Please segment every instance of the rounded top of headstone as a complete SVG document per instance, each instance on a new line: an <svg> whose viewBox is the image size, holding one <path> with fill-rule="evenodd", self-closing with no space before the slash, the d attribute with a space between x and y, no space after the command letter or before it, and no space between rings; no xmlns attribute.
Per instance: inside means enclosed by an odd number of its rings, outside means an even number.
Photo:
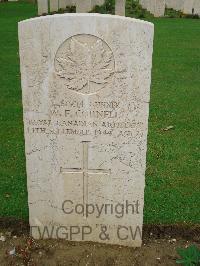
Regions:
<svg viewBox="0 0 200 266"><path fill-rule="evenodd" d="M101 18L107 20L111 20L126 21L130 23L133 22L131 23L143 24L151 27L155 27L153 23L138 19L127 17L115 15L106 14L90 13L65 13L63 14L58 14L43 16L33 18L24 20L19 22L18 24L20 25L21 24L33 22L39 22L49 20L54 20L68 18L74 18L72 17L79 18L92 18L90 19Z"/></svg>

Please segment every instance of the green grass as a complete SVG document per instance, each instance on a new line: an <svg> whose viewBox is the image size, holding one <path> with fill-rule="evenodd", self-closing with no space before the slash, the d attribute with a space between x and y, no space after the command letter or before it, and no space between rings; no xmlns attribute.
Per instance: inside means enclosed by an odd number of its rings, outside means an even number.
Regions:
<svg viewBox="0 0 200 266"><path fill-rule="evenodd" d="M198 223L200 219L199 205L200 199L199 191L200 183L198 163L199 148L198 135L200 97L199 93L200 83L200 20L188 19L156 19L150 18L155 25L155 33L150 111L148 147L145 200L145 223ZM0 3L0 10L0 78L0 128L0 216L12 216L27 219L28 215L25 162L20 81L17 32L17 22L26 18L36 16L36 8L31 4L17 3ZM171 125L175 128L168 131L161 130Z"/></svg>
<svg viewBox="0 0 200 266"><path fill-rule="evenodd" d="M159 19L154 20L155 26L155 37L153 63L152 84L150 112L148 158L147 179L145 206L145 222L163 222L167 223L182 222L200 222L200 217L199 207L200 199L199 191L200 187L200 172L198 167L199 145L199 110L200 102L199 98L200 86L200 20L176 19ZM161 129L173 124L175 129L164 133Z"/></svg>

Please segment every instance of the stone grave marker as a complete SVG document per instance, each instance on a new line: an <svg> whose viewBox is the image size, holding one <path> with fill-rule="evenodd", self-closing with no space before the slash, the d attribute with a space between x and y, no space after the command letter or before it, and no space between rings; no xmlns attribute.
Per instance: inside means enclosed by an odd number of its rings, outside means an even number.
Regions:
<svg viewBox="0 0 200 266"><path fill-rule="evenodd" d="M195 0L194 3L194 14L196 14L200 16L200 0Z"/></svg>
<svg viewBox="0 0 200 266"><path fill-rule="evenodd" d="M115 0L115 15L125 16L125 8L126 0Z"/></svg>
<svg viewBox="0 0 200 266"><path fill-rule="evenodd" d="M93 5L96 6L96 5L100 6L104 4L105 2L105 0L93 0Z"/></svg>
<svg viewBox="0 0 200 266"><path fill-rule="evenodd" d="M68 0L59 0L59 8L61 9L65 9L68 3Z"/></svg>
<svg viewBox="0 0 200 266"><path fill-rule="evenodd" d="M148 121L153 41L153 25L149 22L128 18L109 15L93 14L64 14L30 19L19 23L20 58L23 99L25 141L28 191L29 215L31 234L34 238L62 238L75 241L91 241L128 246L140 246L142 232Z"/></svg>
<svg viewBox="0 0 200 266"><path fill-rule="evenodd" d="M183 11L184 1L186 0L177 0L176 3L175 10L178 11Z"/></svg>
<svg viewBox="0 0 200 266"><path fill-rule="evenodd" d="M143 8L148 10L149 12L151 10L152 6L152 1L154 0L145 0L141 3L143 4Z"/></svg>
<svg viewBox="0 0 200 266"><path fill-rule="evenodd" d="M141 6L152 14L156 17L159 17L164 16L165 12L165 0L141 0L140 2Z"/></svg>
<svg viewBox="0 0 200 266"><path fill-rule="evenodd" d="M164 16L165 12L165 0L151 0L151 6L150 11L155 17L159 17Z"/></svg>
<svg viewBox="0 0 200 266"><path fill-rule="evenodd" d="M167 9L168 8L171 8L175 10L176 5L176 1L174 0L165 0L166 4Z"/></svg>
<svg viewBox="0 0 200 266"><path fill-rule="evenodd" d="M59 3L58 0L50 0L50 10L51 12L55 12L58 11L59 7Z"/></svg>
<svg viewBox="0 0 200 266"><path fill-rule="evenodd" d="M37 1L38 5L38 15L48 14L48 0L39 0Z"/></svg>
<svg viewBox="0 0 200 266"><path fill-rule="evenodd" d="M146 1L144 0L139 0L139 4L143 7L141 8L145 8L145 5Z"/></svg>
<svg viewBox="0 0 200 266"><path fill-rule="evenodd" d="M65 1L66 5L66 6L70 6L74 5L75 1L73 0L67 0Z"/></svg>
<svg viewBox="0 0 200 266"><path fill-rule="evenodd" d="M183 13L186 14L192 14L194 10L194 0L185 0L184 2L183 9Z"/></svg>
<svg viewBox="0 0 200 266"><path fill-rule="evenodd" d="M76 3L76 12L79 13L86 13L92 10L93 6L94 8L93 0L77 0Z"/></svg>
<svg viewBox="0 0 200 266"><path fill-rule="evenodd" d="M187 14L200 15L200 0L185 0L184 4L183 13Z"/></svg>
<svg viewBox="0 0 200 266"><path fill-rule="evenodd" d="M166 4L167 8L171 8L177 11L182 11L183 9L184 1L186 0L165 0L166 2Z"/></svg>

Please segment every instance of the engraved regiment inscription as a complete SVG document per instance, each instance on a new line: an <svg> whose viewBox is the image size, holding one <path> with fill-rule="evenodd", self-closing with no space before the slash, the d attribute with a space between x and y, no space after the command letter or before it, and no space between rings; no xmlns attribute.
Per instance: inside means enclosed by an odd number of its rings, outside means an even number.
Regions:
<svg viewBox="0 0 200 266"><path fill-rule="evenodd" d="M62 79L65 86L69 89L84 94L91 94L95 93L104 88L110 83L112 82L112 78L114 73L114 57L112 52L108 45L102 40L96 36L84 34L73 36L65 41L59 48L56 55L55 62L55 67L57 75Z"/></svg>

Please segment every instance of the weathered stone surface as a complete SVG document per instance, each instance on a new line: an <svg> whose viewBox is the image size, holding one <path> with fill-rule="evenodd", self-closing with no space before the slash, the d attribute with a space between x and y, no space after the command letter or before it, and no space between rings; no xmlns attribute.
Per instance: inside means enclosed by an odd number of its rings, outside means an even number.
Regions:
<svg viewBox="0 0 200 266"><path fill-rule="evenodd" d="M76 5L76 12L79 13L86 13L92 10L93 6L94 8L93 0L80 0L82 1L77 0Z"/></svg>
<svg viewBox="0 0 200 266"><path fill-rule="evenodd" d="M61 9L65 9L66 7L71 5L71 0L59 0L59 8Z"/></svg>
<svg viewBox="0 0 200 266"><path fill-rule="evenodd" d="M115 0L115 15L125 16L125 8L126 0Z"/></svg>
<svg viewBox="0 0 200 266"><path fill-rule="evenodd" d="M59 5L58 0L50 0L50 10L51 12L55 12L58 11L59 7L58 3Z"/></svg>
<svg viewBox="0 0 200 266"><path fill-rule="evenodd" d="M141 6L152 14L156 17L159 17L164 16L165 12L165 0L140 0L140 2Z"/></svg>
<svg viewBox="0 0 200 266"><path fill-rule="evenodd" d="M76 1L74 0L66 0L66 6L70 6L74 5Z"/></svg>
<svg viewBox="0 0 200 266"><path fill-rule="evenodd" d="M139 3L142 7L143 8L145 9L146 7L145 8L146 1L144 0L139 0Z"/></svg>
<svg viewBox="0 0 200 266"><path fill-rule="evenodd" d="M194 3L194 14L196 14L200 15L200 0L195 0Z"/></svg>
<svg viewBox="0 0 200 266"><path fill-rule="evenodd" d="M200 1L198 0L185 0L184 4L183 13L186 14L195 14L200 15Z"/></svg>
<svg viewBox="0 0 200 266"><path fill-rule="evenodd" d="M186 14L192 14L194 10L193 7L194 9L194 0L185 0L184 2L183 13Z"/></svg>
<svg viewBox="0 0 200 266"><path fill-rule="evenodd" d="M100 6L104 4L105 2L105 0L93 0L93 4L94 6L99 5Z"/></svg>
<svg viewBox="0 0 200 266"><path fill-rule="evenodd" d="M153 25L147 22L118 16L91 14L64 14L31 19L19 23L20 58L23 96L24 124L28 187L29 217L33 237L38 238L42 236L46 225L51 236L78 241L90 241L131 246L140 246L143 215L145 172L149 104L153 40ZM43 236L48 238L47 231Z"/></svg>
<svg viewBox="0 0 200 266"><path fill-rule="evenodd" d="M167 8L171 8L177 11L181 11L183 10L184 2L186 0L165 0L166 2L166 6Z"/></svg>
<svg viewBox="0 0 200 266"><path fill-rule="evenodd" d="M37 1L38 5L38 15L48 14L48 0L39 0Z"/></svg>
<svg viewBox="0 0 200 266"><path fill-rule="evenodd" d="M160 17L164 16L165 12L165 0L151 0L152 4L151 8L153 9L151 11L152 13L155 17Z"/></svg>
<svg viewBox="0 0 200 266"><path fill-rule="evenodd" d="M148 10L149 11L151 7L151 4L149 0L140 0L140 2L143 8Z"/></svg>

